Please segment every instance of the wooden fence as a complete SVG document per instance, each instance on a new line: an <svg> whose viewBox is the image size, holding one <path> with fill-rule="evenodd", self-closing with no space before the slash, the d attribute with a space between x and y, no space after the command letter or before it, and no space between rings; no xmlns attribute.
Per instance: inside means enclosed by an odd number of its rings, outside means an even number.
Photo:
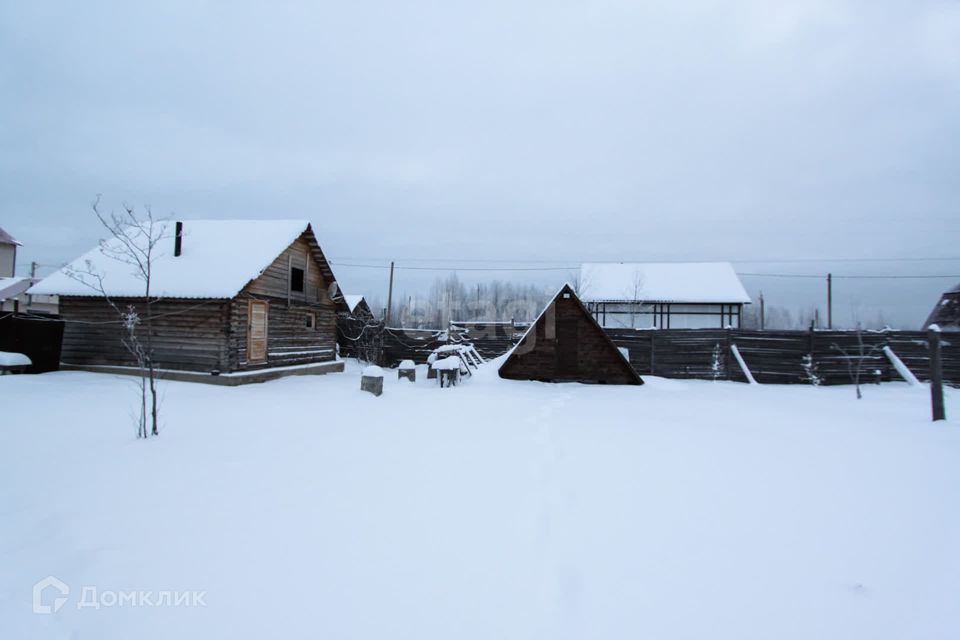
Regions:
<svg viewBox="0 0 960 640"><path fill-rule="evenodd" d="M861 338L863 346L862 382L902 379L881 348L887 345L919 379L929 379L929 356L925 333L894 331L857 333L852 331L760 331L738 330L653 330L607 329L607 333L617 346L628 350L631 363L638 373L673 378L722 379L744 381L745 377L732 354L731 346L735 345L755 378L759 383L810 383L814 375L823 384L848 384L852 381L848 365L859 358ZM942 351L944 381L960 386L960 334L954 341L945 333Z"/></svg>
<svg viewBox="0 0 960 640"><path fill-rule="evenodd" d="M675 378L747 381L731 350L734 344L758 383L809 384L815 379L821 384L851 384L850 363L860 359L862 340L861 382L900 380L900 376L882 349L886 345L921 380L929 380L929 355L925 333L897 331L874 332L832 331L779 331L690 329L656 330L605 329L615 344L628 351L630 362L639 374ZM415 329L386 328L380 323L345 318L337 325L341 357L354 357L392 367L407 359L422 364L434 349L448 343L471 342L486 360L506 353L522 336L527 327L508 323L453 323L447 331ZM944 382L960 387L960 334L944 333L942 355Z"/></svg>
<svg viewBox="0 0 960 640"><path fill-rule="evenodd" d="M21 353L31 358L32 366L25 370L29 373L40 373L59 370L64 324L61 320L21 316L7 313L0 315L0 351Z"/></svg>
<svg viewBox="0 0 960 640"><path fill-rule="evenodd" d="M337 343L340 357L349 358L355 358L361 361L375 363L379 362L382 345L383 324L379 322L355 317L344 313L337 316Z"/></svg>
<svg viewBox="0 0 960 640"><path fill-rule="evenodd" d="M426 362L427 358L433 350L448 343L446 331L392 328L383 328L382 352L380 364L384 366L394 367L404 360L411 360L419 364Z"/></svg>
<svg viewBox="0 0 960 640"><path fill-rule="evenodd" d="M520 339L529 327L529 323L509 322L451 322L449 330L449 338L451 342L467 342L473 344L482 357L489 359L495 358L509 351Z"/></svg>
<svg viewBox="0 0 960 640"><path fill-rule="evenodd" d="M424 363L431 352L441 346L453 343L471 343L485 359L494 358L510 350L526 330L526 326L512 323L452 323L448 330L414 329L385 327L382 322L358 319L344 314L339 317L337 325L340 356L354 358L391 367L396 366L403 360L412 360L417 363Z"/></svg>

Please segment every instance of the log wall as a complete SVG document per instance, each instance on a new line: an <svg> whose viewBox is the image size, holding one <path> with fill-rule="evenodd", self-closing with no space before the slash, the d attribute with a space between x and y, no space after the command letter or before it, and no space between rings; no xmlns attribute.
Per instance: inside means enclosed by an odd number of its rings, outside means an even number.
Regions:
<svg viewBox="0 0 960 640"><path fill-rule="evenodd" d="M336 358L336 308L328 293L329 282L324 278L306 240L301 237L286 250L256 279L246 286L230 307L230 321L227 329L231 370L251 370L269 367L297 365L329 361ZM267 333L267 357L265 361L248 362L249 300L260 300L269 303ZM298 292L290 290L290 266L304 270L304 291ZM315 320L313 328L307 326L307 315L313 315Z"/></svg>
<svg viewBox="0 0 960 640"><path fill-rule="evenodd" d="M168 369L197 371L226 370L228 360L226 336L227 300L156 300L151 306L154 317L152 338L156 367ZM60 308L64 326L61 360L67 364L87 365L135 366L135 360L124 346L122 341L126 332L115 310L103 298L85 297L60 297ZM138 336L145 345L147 335L145 321L146 309L144 300L115 299L115 303L123 310L131 303L144 320L139 326Z"/></svg>
<svg viewBox="0 0 960 640"><path fill-rule="evenodd" d="M286 300L261 296L240 296L230 304L230 324L228 334L231 371L238 371L330 361L336 358L336 313L332 304L324 305L292 302L288 304ZM249 316L249 303L252 299L268 301L267 348L267 357L265 361L251 362L247 359ZM315 317L314 328L307 327L306 320L309 313Z"/></svg>

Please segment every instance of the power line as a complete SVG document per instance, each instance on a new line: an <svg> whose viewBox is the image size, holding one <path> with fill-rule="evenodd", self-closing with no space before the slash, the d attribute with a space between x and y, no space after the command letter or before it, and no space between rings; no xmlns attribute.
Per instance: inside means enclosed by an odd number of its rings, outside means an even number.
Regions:
<svg viewBox="0 0 960 640"><path fill-rule="evenodd" d="M801 263L884 263L907 262L937 262L960 261L960 256L946 257L894 257L872 258L841 258L837 257L817 258L755 259L731 260L727 258L692 260L695 262L729 262L735 264L778 264ZM566 260L548 259L513 259L446 257L402 257L393 259L397 262L433 262L437 263L448 262L471 263L509 264L562 264ZM611 263L653 262L666 263L685 263L691 260L651 260L647 257L636 259L604 260L571 260L578 264L586 262ZM335 260L363 263L380 260L375 257L341 256Z"/></svg>
<svg viewBox="0 0 960 640"><path fill-rule="evenodd" d="M395 270L446 272L454 271L534 272L557 271L577 271L580 266L550 267L464 267L458 266L436 267L406 266L395 266ZM960 279L960 275L940 274L902 275L836 274L832 278L840 279ZM756 273L736 272L738 276L750 277L788 278L797 279L822 279L826 278L827 273L812 274ZM390 265L363 264L331 262L332 266L354 268L390 269Z"/></svg>
<svg viewBox="0 0 960 640"><path fill-rule="evenodd" d="M395 270L439 272L541 272L576 271L580 269L580 264L565 266L549 266L535 267L531 266L489 267L465 266L452 265L448 266L395 266ZM832 260L803 259L772 261L732 261L738 264L748 263L753 264L781 262L811 262L815 261L830 262L891 262L952 261L960 258L893 258L867 259L852 258ZM885 275L857 274L836 274L832 277L839 279L885 279L889 280L900 279L914 280L935 279L960 279L960 275L944 274L923 274L911 275L907 274ZM738 276L751 277L805 279L821 279L826 277L826 273L812 274L758 273L752 272L737 272ZM390 264L374 264L331 261L331 265L344 268L389 269ZM533 264L549 261L529 260L498 260L462 259L462 263L490 262L496 264ZM43 263L37 263L37 267L50 268L60 268L63 266ZM418 258L422 261L448 261L443 258L437 259Z"/></svg>
<svg viewBox="0 0 960 640"><path fill-rule="evenodd" d="M442 267L396 266L395 266L395 270L432 271L507 271L511 272L520 271L567 271L579 269L579 266L551 267L460 267L456 266ZM390 265L354 264L335 262L330 262L331 265L339 267L390 269Z"/></svg>
<svg viewBox="0 0 960 640"><path fill-rule="evenodd" d="M841 275L835 274L831 277L835 279L944 279L948 278L953 279L960 279L960 275L935 274L927 275L865 275L855 274ZM818 279L824 279L827 274L782 274L760 273L747 273L737 272L737 275L747 277L799 278Z"/></svg>

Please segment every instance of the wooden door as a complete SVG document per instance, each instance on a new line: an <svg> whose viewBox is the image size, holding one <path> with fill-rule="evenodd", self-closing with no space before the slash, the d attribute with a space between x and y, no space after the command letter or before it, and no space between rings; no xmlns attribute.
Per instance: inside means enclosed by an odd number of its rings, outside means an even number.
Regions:
<svg viewBox="0 0 960 640"><path fill-rule="evenodd" d="M557 362L558 372L562 375L575 375L578 370L578 330L579 324L575 318L557 318Z"/></svg>
<svg viewBox="0 0 960 640"><path fill-rule="evenodd" d="M249 309L248 344L247 357L248 361L265 361L267 353L268 315L268 303L263 301L250 301Z"/></svg>

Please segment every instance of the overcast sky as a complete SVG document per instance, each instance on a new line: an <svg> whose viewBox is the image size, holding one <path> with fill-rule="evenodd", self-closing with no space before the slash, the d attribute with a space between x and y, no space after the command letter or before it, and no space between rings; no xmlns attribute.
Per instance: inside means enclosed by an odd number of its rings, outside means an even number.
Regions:
<svg viewBox="0 0 960 640"><path fill-rule="evenodd" d="M51 266L74 258L101 237L88 206L98 192L111 207L125 201L181 218L306 218L312 220L326 253L343 264L478 265L474 260L545 261L561 266L587 260L813 260L809 262L736 264L741 271L901 274L960 274L960 261L819 263L820 259L960 258L960 1L687 0L683 2L274 2L261 4L164 1L149 9L130 2L49 3L2 0L0 4L0 225L23 242L21 273L32 259ZM957 283L945 280L844 283L840 305L882 310L893 323L919 324L941 290ZM791 308L820 303L822 286L782 279L744 278L751 295L761 289ZM383 270L335 266L346 288L381 296L387 282ZM552 283L566 274L554 271L463 275ZM399 271L398 287L412 293L436 274Z"/></svg>

